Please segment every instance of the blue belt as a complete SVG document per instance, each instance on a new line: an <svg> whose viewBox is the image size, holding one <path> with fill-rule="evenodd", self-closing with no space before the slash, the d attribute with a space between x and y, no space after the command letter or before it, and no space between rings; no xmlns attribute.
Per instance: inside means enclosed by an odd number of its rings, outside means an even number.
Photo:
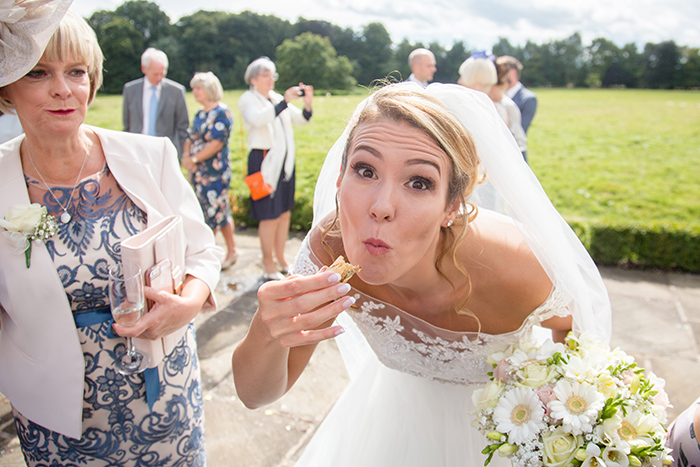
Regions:
<svg viewBox="0 0 700 467"><path fill-rule="evenodd" d="M112 325L114 322L109 305L95 308L91 311L77 314L73 314L74 320L77 328L81 328L106 322L109 322L107 333L107 338L123 338L113 332ZM145 379L146 399L151 413L154 402L158 399L160 391L160 381L157 367L152 368L147 368L143 373Z"/></svg>

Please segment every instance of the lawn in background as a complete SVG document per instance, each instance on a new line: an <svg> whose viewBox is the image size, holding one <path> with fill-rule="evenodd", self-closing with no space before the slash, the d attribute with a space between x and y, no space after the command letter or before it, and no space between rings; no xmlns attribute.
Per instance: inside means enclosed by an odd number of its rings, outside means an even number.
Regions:
<svg viewBox="0 0 700 467"><path fill-rule="evenodd" d="M666 223L681 226L700 226L700 92L637 90L535 89L539 100L537 114L529 131L528 154L529 163L555 205L565 218L591 222ZM315 182L326 152L341 133L357 104L367 93L360 91L357 95L343 96L315 95L314 115L309 125L295 128L297 160L297 197L311 201ZM247 153L237 102L242 91L226 91L223 101L232 109L235 121L230 144L233 172L232 190L245 195L247 189L243 183ZM88 114L87 123L107 128L121 129L121 96L98 95ZM187 101L191 116L198 106L189 92Z"/></svg>

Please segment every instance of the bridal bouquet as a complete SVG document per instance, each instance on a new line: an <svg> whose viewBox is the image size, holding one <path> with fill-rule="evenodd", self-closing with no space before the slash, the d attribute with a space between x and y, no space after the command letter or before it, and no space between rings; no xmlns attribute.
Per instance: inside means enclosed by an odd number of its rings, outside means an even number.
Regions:
<svg viewBox="0 0 700 467"><path fill-rule="evenodd" d="M565 345L548 340L541 344L525 342L489 356L489 362L494 368L490 382L472 394L476 410L475 426L485 435L487 445L482 452L487 458L484 465L488 465L495 453L509 457L515 467L545 466L550 467L626 467L671 465L670 450L664 444L665 437L666 409L669 405L663 380L637 366L632 357L617 349L613 350L584 334L577 337L570 333Z"/></svg>

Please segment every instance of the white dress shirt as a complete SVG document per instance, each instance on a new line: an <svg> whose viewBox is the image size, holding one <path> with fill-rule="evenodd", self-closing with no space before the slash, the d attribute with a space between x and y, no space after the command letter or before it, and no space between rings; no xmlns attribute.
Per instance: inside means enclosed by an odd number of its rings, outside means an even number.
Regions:
<svg viewBox="0 0 700 467"><path fill-rule="evenodd" d="M418 78L417 79L413 73L407 78L406 82L407 81L416 83L420 85L424 88L428 86L428 81L420 81Z"/></svg>
<svg viewBox="0 0 700 467"><path fill-rule="evenodd" d="M505 91L505 93L508 97L512 99L523 86L521 82L519 82L509 89Z"/></svg>

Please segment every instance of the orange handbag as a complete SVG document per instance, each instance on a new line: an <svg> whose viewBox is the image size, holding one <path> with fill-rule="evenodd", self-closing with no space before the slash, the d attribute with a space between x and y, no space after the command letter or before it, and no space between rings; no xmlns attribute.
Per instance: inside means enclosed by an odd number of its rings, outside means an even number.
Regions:
<svg viewBox="0 0 700 467"><path fill-rule="evenodd" d="M249 188L251 193L251 198L256 201L270 195L272 192L270 185L266 184L263 179L262 175L263 174L259 171L245 177L244 181Z"/></svg>

